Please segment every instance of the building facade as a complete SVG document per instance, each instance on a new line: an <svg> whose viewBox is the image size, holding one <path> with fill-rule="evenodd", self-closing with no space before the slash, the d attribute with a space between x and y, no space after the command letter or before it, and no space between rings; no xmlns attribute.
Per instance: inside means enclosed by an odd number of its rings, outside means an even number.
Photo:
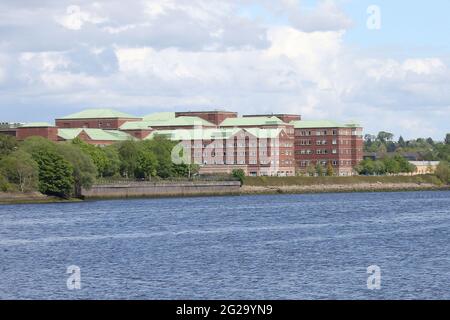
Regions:
<svg viewBox="0 0 450 320"><path fill-rule="evenodd" d="M186 148L192 162L199 164L201 173L228 173L237 168L242 169L250 176L289 176L312 173L319 166L326 170L330 165L335 175L353 175L353 169L363 158L363 141L362 128L356 124L342 124L332 121L303 121L300 115L286 114L250 115L239 117L236 112L220 111L166 112L152 114L142 117L138 117L107 109L96 109L83 111L55 120L55 125L40 123L24 125L16 129L16 136L20 141L32 136L41 136L54 141L69 141L77 138L94 145L103 146L126 140L136 140L153 139L158 136L163 136Z"/></svg>

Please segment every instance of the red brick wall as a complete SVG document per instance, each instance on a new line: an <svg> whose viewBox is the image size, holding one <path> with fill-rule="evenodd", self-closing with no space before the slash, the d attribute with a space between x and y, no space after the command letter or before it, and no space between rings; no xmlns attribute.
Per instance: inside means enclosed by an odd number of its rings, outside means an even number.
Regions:
<svg viewBox="0 0 450 320"><path fill-rule="evenodd" d="M198 112L176 112L175 115L176 117L185 116L194 116L198 117L215 124L216 125L218 125L226 119L229 118L234 118L238 117L236 112L216 111L200 111Z"/></svg>
<svg viewBox="0 0 450 320"><path fill-rule="evenodd" d="M34 136L39 136L53 141L57 141L58 139L58 128L54 127L19 127L16 132L16 136L17 140L21 141L24 140L29 137Z"/></svg>
<svg viewBox="0 0 450 320"><path fill-rule="evenodd" d="M352 168L362 160L363 156L363 140L362 135L356 135L352 128L312 128L310 129L295 129L295 156L297 169L301 171L306 171L308 164L315 166L318 162L323 164L325 168L328 162L331 162L336 173L343 172L351 172ZM317 131L321 132L321 135L317 135ZM307 151L302 154L302 150ZM310 150L310 155L306 152Z"/></svg>
<svg viewBox="0 0 450 320"><path fill-rule="evenodd" d="M124 118L116 118L112 119L56 119L55 122L57 127L62 128L92 128L113 129L117 129L123 124L128 121L141 121L141 118L128 119Z"/></svg>

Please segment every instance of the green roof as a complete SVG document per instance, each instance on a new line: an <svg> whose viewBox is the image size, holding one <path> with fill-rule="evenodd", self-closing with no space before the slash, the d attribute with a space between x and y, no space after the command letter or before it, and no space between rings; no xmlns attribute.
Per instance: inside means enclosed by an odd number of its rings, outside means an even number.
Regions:
<svg viewBox="0 0 450 320"><path fill-rule="evenodd" d="M329 120L307 121L302 120L300 121L294 121L289 124L294 124L294 128L299 129L303 129L322 128L346 128L359 127L359 124L355 123L345 124L334 121Z"/></svg>
<svg viewBox="0 0 450 320"><path fill-rule="evenodd" d="M276 125L282 125L287 124L278 118L274 116L270 117L248 117L228 118L226 119L219 125L223 127L225 126L229 127L230 126L253 126Z"/></svg>
<svg viewBox="0 0 450 320"><path fill-rule="evenodd" d="M162 136L168 139L173 141L190 140L216 140L227 139L231 137L241 131L242 129L233 128L231 129L188 129L166 130L157 130L153 132L148 136L144 139L152 139L158 136Z"/></svg>
<svg viewBox="0 0 450 320"><path fill-rule="evenodd" d="M133 118L137 119L140 117L138 117L118 111L111 109L89 109L76 113L60 118L61 119L94 119L101 118L105 119L114 118Z"/></svg>
<svg viewBox="0 0 450 320"><path fill-rule="evenodd" d="M143 119L144 121L151 120L170 120L175 118L175 112L157 112L159 113L155 113L144 116Z"/></svg>
<svg viewBox="0 0 450 320"><path fill-rule="evenodd" d="M26 128L30 128L37 127L35 128L44 127L55 127L55 126L46 122L31 122L33 123L28 123L21 126L21 127Z"/></svg>
<svg viewBox="0 0 450 320"><path fill-rule="evenodd" d="M65 129L58 129L58 136L66 140L72 140L79 136L79 134L83 131L93 140L116 141L122 141L126 140L135 139L134 137L124 132L117 130L90 129L88 128L69 128Z"/></svg>
<svg viewBox="0 0 450 320"><path fill-rule="evenodd" d="M122 130L130 130L147 129L153 127L165 127L188 126L204 126L215 127L215 125L199 117L182 116L177 118L162 120L154 120L136 121L132 121L124 123L120 128Z"/></svg>
<svg viewBox="0 0 450 320"><path fill-rule="evenodd" d="M266 129L260 128L246 128L245 131L258 138L263 139L274 139L278 137L283 129L279 128L270 128Z"/></svg>

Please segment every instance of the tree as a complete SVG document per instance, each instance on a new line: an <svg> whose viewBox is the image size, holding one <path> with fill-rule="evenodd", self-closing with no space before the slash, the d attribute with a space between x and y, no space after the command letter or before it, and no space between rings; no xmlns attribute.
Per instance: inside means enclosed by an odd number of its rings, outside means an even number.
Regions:
<svg viewBox="0 0 450 320"><path fill-rule="evenodd" d="M318 161L315 167L316 174L319 176L323 176L324 172L324 168L322 166Z"/></svg>
<svg viewBox="0 0 450 320"><path fill-rule="evenodd" d="M167 178L171 177L175 175L174 168L175 164L172 161L172 150L175 145L175 143L161 136L158 136L151 140L146 140L142 142L145 148L151 151L156 155L158 162L157 175L162 178Z"/></svg>
<svg viewBox="0 0 450 320"><path fill-rule="evenodd" d="M65 198L70 197L72 193L74 184L73 177L73 169L70 163L63 158L62 156L53 151L44 149L35 152L31 155L38 165L39 169L39 191L48 195L53 195Z"/></svg>
<svg viewBox="0 0 450 320"><path fill-rule="evenodd" d="M245 174L244 170L240 169L233 169L232 174L233 177L238 179L241 183L242 186L245 180Z"/></svg>
<svg viewBox="0 0 450 320"><path fill-rule="evenodd" d="M97 170L91 158L85 153L76 145L68 143L63 143L56 145L59 152L71 165L73 169L74 193L77 197L81 196L81 192L82 188L89 189L93 184L97 175Z"/></svg>
<svg viewBox="0 0 450 320"><path fill-rule="evenodd" d="M334 174L333 166L332 165L330 161L327 164L326 175L329 176L333 176Z"/></svg>
<svg viewBox="0 0 450 320"><path fill-rule="evenodd" d="M309 163L311 164L308 164L307 169L308 170L306 170L309 176L315 176L316 172L316 170L313 164Z"/></svg>
<svg viewBox="0 0 450 320"><path fill-rule="evenodd" d="M158 163L156 156L151 152L150 152L143 149L139 151L137 159L137 163L135 175L138 178L143 178L146 180L150 180L150 178L156 176L157 171Z"/></svg>
<svg viewBox="0 0 450 320"><path fill-rule="evenodd" d="M36 190L38 186L38 175L39 177L38 167L37 163L32 159L31 155L23 151L19 150L10 154L1 160L0 165L0 170L10 183L16 184L18 188L21 192L25 192L32 191Z"/></svg>
<svg viewBox="0 0 450 320"><path fill-rule="evenodd" d="M437 167L435 173L438 178L444 183L450 183L450 164L446 161L441 161Z"/></svg>
<svg viewBox="0 0 450 320"><path fill-rule="evenodd" d="M450 145L450 133L447 133L446 136L445 140L445 144Z"/></svg>
<svg viewBox="0 0 450 320"><path fill-rule="evenodd" d="M404 138L401 136L400 135L398 142L399 147L403 148L404 146L405 148L406 144Z"/></svg>
<svg viewBox="0 0 450 320"><path fill-rule="evenodd" d="M107 156L105 152L102 148L87 143L78 138L76 138L71 142L91 158L97 170L98 177L103 177L105 173L106 169L108 165L108 160Z"/></svg>
<svg viewBox="0 0 450 320"><path fill-rule="evenodd" d="M5 177L0 173L0 192L6 192L10 190L11 188L10 184L9 183Z"/></svg>
<svg viewBox="0 0 450 320"><path fill-rule="evenodd" d="M387 173L392 174L398 174L400 171L400 166L398 162L392 157L385 157L383 160L384 165Z"/></svg>
<svg viewBox="0 0 450 320"><path fill-rule="evenodd" d="M106 165L102 174L103 177L111 177L119 174L120 170L121 163L118 151L114 146L108 146L104 148L103 149L103 150L107 159Z"/></svg>
<svg viewBox="0 0 450 320"><path fill-rule="evenodd" d="M133 141L125 141L118 145L118 152L120 160L120 170L122 175L128 178L130 177L134 177L137 167L137 163L139 150L136 143Z"/></svg>
<svg viewBox="0 0 450 320"><path fill-rule="evenodd" d="M18 148L18 144L16 138L12 136L1 134L0 135L0 159L8 155L14 151Z"/></svg>
<svg viewBox="0 0 450 320"><path fill-rule="evenodd" d="M393 141L392 140L394 136L393 134L388 132L382 131L380 132L379 132L377 136L377 140L384 144L389 141Z"/></svg>

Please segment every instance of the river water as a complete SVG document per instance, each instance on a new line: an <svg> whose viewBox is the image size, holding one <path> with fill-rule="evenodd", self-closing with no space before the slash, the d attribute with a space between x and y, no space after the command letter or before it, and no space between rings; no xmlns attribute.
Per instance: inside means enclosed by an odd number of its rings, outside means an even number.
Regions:
<svg viewBox="0 0 450 320"><path fill-rule="evenodd" d="M450 192L359 193L153 199L119 200L76 203L0 206L0 299L450 299ZM368 266L380 267L380 289L368 290ZM73 275L67 273L68 266L77 266L80 272ZM82 288L72 290L74 283Z"/></svg>

